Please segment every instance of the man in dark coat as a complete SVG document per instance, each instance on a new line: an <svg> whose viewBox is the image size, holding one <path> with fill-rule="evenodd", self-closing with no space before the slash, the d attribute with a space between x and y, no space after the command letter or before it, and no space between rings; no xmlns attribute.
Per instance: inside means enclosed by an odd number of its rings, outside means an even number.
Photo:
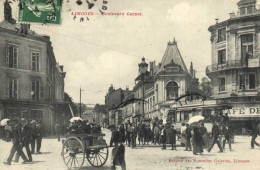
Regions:
<svg viewBox="0 0 260 170"><path fill-rule="evenodd" d="M33 119L30 125L30 133L31 143L30 141L31 145L31 154L34 154L35 150L36 135L36 121L34 120Z"/></svg>
<svg viewBox="0 0 260 170"><path fill-rule="evenodd" d="M21 156L24 161L24 163L29 161L28 160L23 151L22 150L22 144L23 146L22 141L21 130L21 126L19 124L19 120L13 120L12 138L13 145L10 152L9 156L6 163L5 161L4 164L11 165L11 162L16 151L17 152L18 152L20 156Z"/></svg>
<svg viewBox="0 0 260 170"><path fill-rule="evenodd" d="M40 152L42 139L42 127L40 126L42 126L39 122L36 126L36 135L37 149L37 154L38 154L42 153Z"/></svg>
<svg viewBox="0 0 260 170"><path fill-rule="evenodd" d="M231 126L229 125L225 126L223 126L224 137L223 144L223 149L225 149L225 143L228 142L230 151L232 150L231 145L231 141L232 135Z"/></svg>
<svg viewBox="0 0 260 170"><path fill-rule="evenodd" d="M125 148L123 144L122 143L122 137L121 133L117 130L115 132L114 138L115 137L114 141L115 145L115 146L112 150L112 163L111 170L115 170L116 169L116 165L120 165L122 170L126 170L125 155ZM120 144L118 147L119 142Z"/></svg>
<svg viewBox="0 0 260 170"><path fill-rule="evenodd" d="M212 143L209 149L208 150L209 153L215 144L216 143L218 145L220 152L223 152L223 150L220 143L219 138L218 140L220 133L219 126L218 126L216 121L215 121L213 126L212 129Z"/></svg>
<svg viewBox="0 0 260 170"><path fill-rule="evenodd" d="M135 124L132 124L131 129L131 138L132 148L135 148L136 146L136 142L137 132L137 128L133 125Z"/></svg>
<svg viewBox="0 0 260 170"><path fill-rule="evenodd" d="M120 132L122 136L122 141L124 144L125 140L125 131L124 124L121 124L120 128L119 129Z"/></svg>
<svg viewBox="0 0 260 170"><path fill-rule="evenodd" d="M251 139L251 149L254 149L254 145L260 146L258 145L260 144L255 141L257 137L258 133L258 130L256 125L253 125L252 131L251 134L252 138Z"/></svg>
<svg viewBox="0 0 260 170"><path fill-rule="evenodd" d="M172 125L170 129L170 138L169 136L170 140L170 141L172 148L171 150L176 150L176 136L177 132L174 128L174 125Z"/></svg>
<svg viewBox="0 0 260 170"><path fill-rule="evenodd" d="M189 151L187 150L191 151L192 150L191 147L191 140L190 140L192 136L191 133L191 128L188 123L187 125L186 123L186 127L185 134L186 140L185 149L186 147L185 151Z"/></svg>
<svg viewBox="0 0 260 170"><path fill-rule="evenodd" d="M166 149L166 130L164 125L162 126L161 137L163 146L162 149Z"/></svg>
<svg viewBox="0 0 260 170"><path fill-rule="evenodd" d="M23 143L21 150L24 146L25 148L27 153L28 159L29 157L29 162L32 162L32 157L31 152L29 147L30 139L30 127L29 127L26 119L22 118L21 121L22 125L21 129L22 141L22 145ZM15 162L19 162L19 159L20 155L17 151L15 158Z"/></svg>

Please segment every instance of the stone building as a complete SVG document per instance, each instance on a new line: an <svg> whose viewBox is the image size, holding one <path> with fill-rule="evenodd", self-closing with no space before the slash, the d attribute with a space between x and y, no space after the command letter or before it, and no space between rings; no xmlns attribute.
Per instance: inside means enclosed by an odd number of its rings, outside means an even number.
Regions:
<svg viewBox="0 0 260 170"><path fill-rule="evenodd" d="M259 65L260 51L260 13L258 9L256 9L256 0L241 0L237 3L238 7L238 14L230 13L230 18L222 22L216 22L216 24L209 27L209 30L211 34L211 65L206 68L206 74L211 79L213 88L213 97L217 102L219 104L229 104L233 109L224 109L224 112L228 112L232 123L237 126L237 131L241 131L241 128L250 129L253 123L252 120L260 120L260 69Z"/></svg>
<svg viewBox="0 0 260 170"><path fill-rule="evenodd" d="M148 69L148 65L143 57L141 64L140 62L139 67L139 74L135 80L136 84L134 87L134 97L143 99L145 101L135 102L135 111L133 116L136 123L143 119L149 119L156 118L162 119L165 123L167 118L173 121L178 121L178 116L176 112L172 110L170 106L175 103L176 100L182 96L199 91L198 90L198 80L195 76L195 72L192 65L190 70L188 70L179 50L175 39L173 42L169 42L166 49L161 61L157 66L155 62L150 62L149 72ZM187 97L185 97L180 100L191 100Z"/></svg>
<svg viewBox="0 0 260 170"><path fill-rule="evenodd" d="M42 123L46 134L52 132L57 119L60 115L57 111L60 106L64 107L68 107L68 103L64 103L64 79L66 74L63 70L63 66L58 65L56 60L51 43L50 38L51 37L39 35L30 29L30 25L26 24L12 24L5 20L0 23L0 118L24 117L30 120L35 120Z"/></svg>

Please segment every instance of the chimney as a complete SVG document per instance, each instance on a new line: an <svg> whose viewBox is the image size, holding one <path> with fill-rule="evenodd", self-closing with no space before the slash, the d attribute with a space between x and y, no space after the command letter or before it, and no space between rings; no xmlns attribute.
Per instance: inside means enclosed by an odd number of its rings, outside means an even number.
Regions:
<svg viewBox="0 0 260 170"><path fill-rule="evenodd" d="M150 75L153 76L154 64L153 60L151 63L150 61Z"/></svg>
<svg viewBox="0 0 260 170"><path fill-rule="evenodd" d="M229 13L230 17L230 18L234 18L235 16L234 10L233 12Z"/></svg>
<svg viewBox="0 0 260 170"><path fill-rule="evenodd" d="M65 66L60 65L60 68L63 73L63 67Z"/></svg>
<svg viewBox="0 0 260 170"><path fill-rule="evenodd" d="M190 74L193 78L194 76L193 63L191 61L190 68Z"/></svg>
<svg viewBox="0 0 260 170"><path fill-rule="evenodd" d="M27 35L28 33L29 28L30 30L30 24L20 24L20 30L21 34Z"/></svg>
<svg viewBox="0 0 260 170"><path fill-rule="evenodd" d="M218 18L217 18L215 19L216 23L217 25L219 20Z"/></svg>

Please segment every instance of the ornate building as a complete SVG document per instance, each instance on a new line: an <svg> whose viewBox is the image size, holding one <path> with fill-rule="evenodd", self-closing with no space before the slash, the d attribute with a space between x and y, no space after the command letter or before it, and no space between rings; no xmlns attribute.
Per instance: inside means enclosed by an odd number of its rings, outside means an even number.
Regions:
<svg viewBox="0 0 260 170"><path fill-rule="evenodd" d="M181 55L176 42L175 39L173 42L169 42L167 46L166 50L161 61L157 66L155 62L150 62L150 69L148 72L148 65L143 57L141 64L140 62L139 67L139 74L136 79L136 84L134 88L134 92L135 98L140 98L145 100L135 103L135 111L133 117L136 118L132 121L137 122L143 119L151 119L157 117L166 121L167 118L170 118L174 121L178 121L178 116L176 112L172 110L170 106L175 103L176 100L182 96L199 91L198 90L198 79L194 77L196 76L191 63L191 67L190 72L187 68ZM182 100L189 100L188 96L181 99Z"/></svg>
<svg viewBox="0 0 260 170"><path fill-rule="evenodd" d="M213 87L213 98L216 99L218 104L229 104L233 109L226 109L223 111L229 113L230 118L240 132L242 127L250 129L252 125L252 120L259 120L260 116L260 81L260 69L259 65L260 51L260 13L258 9L256 9L256 0L241 0L237 3L238 7L238 14L230 13L230 17L228 20L221 22L216 22L216 24L209 27L209 31L211 32L211 58L212 64L206 68L206 74L211 79Z"/></svg>

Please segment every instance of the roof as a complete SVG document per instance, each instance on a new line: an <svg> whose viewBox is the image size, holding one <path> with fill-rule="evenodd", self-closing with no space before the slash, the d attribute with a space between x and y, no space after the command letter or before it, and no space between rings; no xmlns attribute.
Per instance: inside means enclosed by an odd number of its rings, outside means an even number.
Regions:
<svg viewBox="0 0 260 170"><path fill-rule="evenodd" d="M241 0L236 4L239 5L243 5L252 3L256 3L256 0Z"/></svg>
<svg viewBox="0 0 260 170"><path fill-rule="evenodd" d="M173 42L169 42L163 57L161 61L160 67L157 72L158 73L162 71L164 71L165 66L169 65L169 64L173 63L180 66L182 70L188 73L188 70L181 55L177 45L177 42L174 40Z"/></svg>

